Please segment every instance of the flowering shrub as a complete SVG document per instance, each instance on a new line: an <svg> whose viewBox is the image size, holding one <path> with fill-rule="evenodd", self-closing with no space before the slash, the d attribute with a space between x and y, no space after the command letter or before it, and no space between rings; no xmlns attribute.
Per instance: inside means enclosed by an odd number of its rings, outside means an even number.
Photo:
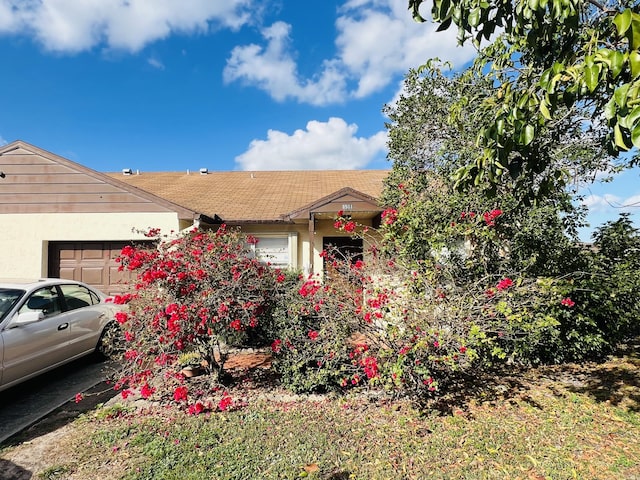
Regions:
<svg viewBox="0 0 640 480"><path fill-rule="evenodd" d="M276 364L285 383L299 391L337 390L366 385L382 386L392 391L422 398L437 394L470 370L506 363L530 364L581 359L601 353L609 340L588 309L580 276L551 277L531 276L514 270L509 275L498 271L510 262L507 248L501 254L499 228L504 212L498 208L484 212L466 211L447 226L447 235L466 237L471 245L445 255L437 252L417 262L393 254L393 244L373 245L361 259L345 259L341 252L325 251L322 255L329 276L322 281L315 277L292 279L283 302L275 309L273 350ZM486 250L486 242L490 243L497 262L493 269L461 268L460 262L475 262ZM402 212L385 210L383 228L395 228ZM353 220L338 216L333 226L348 233L346 226ZM372 230L356 225L353 230L359 235L371 234Z"/></svg>
<svg viewBox="0 0 640 480"><path fill-rule="evenodd" d="M215 233L195 230L173 239L157 238L153 248L124 247L118 260L121 269L126 269L136 273L135 293L115 299L116 303L127 304L127 308L117 315L116 320L121 326L126 342L123 376L115 385L126 396L136 393L145 398L154 398L186 405L196 413L204 408L201 399L218 392L218 383L224 381L224 365L228 355L227 345L237 343L263 322L268 321L281 272L272 269L249 255L245 239L237 230L229 229L222 225ZM195 388L183 370L183 358L191 358L198 368L205 370L207 383ZM226 399L219 409L224 410L230 406Z"/></svg>

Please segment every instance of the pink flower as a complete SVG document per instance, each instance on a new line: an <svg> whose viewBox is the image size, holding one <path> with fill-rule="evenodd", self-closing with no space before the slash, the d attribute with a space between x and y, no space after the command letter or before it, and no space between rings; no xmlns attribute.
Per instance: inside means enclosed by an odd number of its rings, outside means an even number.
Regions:
<svg viewBox="0 0 640 480"><path fill-rule="evenodd" d="M568 298L564 298L561 302L561 305L565 306L569 308L573 307L575 304L575 303L571 298L567 297Z"/></svg>
<svg viewBox="0 0 640 480"><path fill-rule="evenodd" d="M84 398L82 393L77 393L75 396L75 402L76 404L83 400L83 398Z"/></svg>

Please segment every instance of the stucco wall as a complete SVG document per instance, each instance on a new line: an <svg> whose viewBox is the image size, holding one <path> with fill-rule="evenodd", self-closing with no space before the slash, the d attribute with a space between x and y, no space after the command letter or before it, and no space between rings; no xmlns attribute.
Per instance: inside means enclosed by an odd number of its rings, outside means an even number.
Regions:
<svg viewBox="0 0 640 480"><path fill-rule="evenodd" d="M178 231L182 228L175 213L133 213L99 214L70 213L66 214L6 214L0 216L1 233L0 238L0 277L17 277L28 278L47 275L48 253L48 241L104 241L133 240L145 238L141 233L133 233L133 229L161 228L163 232Z"/></svg>

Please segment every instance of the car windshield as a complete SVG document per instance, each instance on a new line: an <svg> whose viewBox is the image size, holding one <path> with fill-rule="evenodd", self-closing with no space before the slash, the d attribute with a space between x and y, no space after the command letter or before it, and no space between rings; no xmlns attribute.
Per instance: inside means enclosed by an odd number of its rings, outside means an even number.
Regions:
<svg viewBox="0 0 640 480"><path fill-rule="evenodd" d="M17 289L1 288L0 286L0 322L4 319L5 315L9 312L19 299L24 295L25 291Z"/></svg>

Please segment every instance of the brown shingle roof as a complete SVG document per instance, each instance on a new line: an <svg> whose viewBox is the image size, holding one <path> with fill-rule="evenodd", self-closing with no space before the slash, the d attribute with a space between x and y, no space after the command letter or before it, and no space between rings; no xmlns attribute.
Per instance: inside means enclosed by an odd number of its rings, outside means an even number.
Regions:
<svg viewBox="0 0 640 480"><path fill-rule="evenodd" d="M383 180L390 173L385 170L335 170L327 171L311 170L309 171L257 171L211 172L205 175L195 172L188 174L184 172L144 172L140 174L127 175L112 173L108 175L121 181L179 205L211 217L218 216L227 221L274 221L281 220L283 215L292 212L345 187L349 187L372 197L378 198L382 192Z"/></svg>

